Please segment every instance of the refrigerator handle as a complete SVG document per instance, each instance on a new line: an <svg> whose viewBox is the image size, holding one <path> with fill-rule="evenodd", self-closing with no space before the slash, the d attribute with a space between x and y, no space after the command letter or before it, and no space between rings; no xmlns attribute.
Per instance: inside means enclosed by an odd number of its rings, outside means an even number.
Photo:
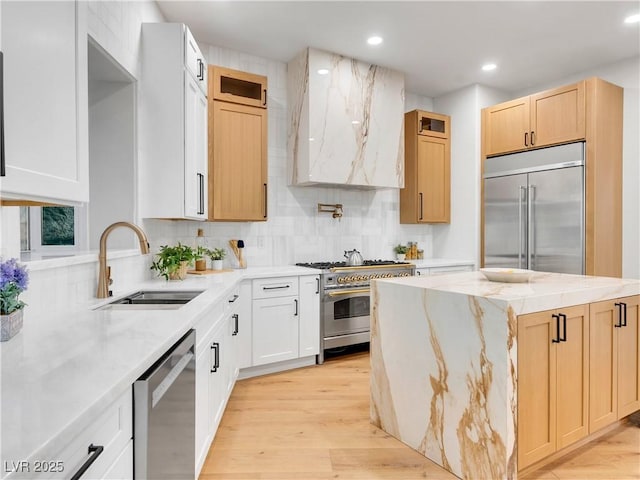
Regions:
<svg viewBox="0 0 640 480"><path fill-rule="evenodd" d="M528 193L527 214L529 227L528 232L527 250L528 262L527 268L533 270L534 270L535 253L535 226L534 213L535 185L530 185L527 187Z"/></svg>
<svg viewBox="0 0 640 480"><path fill-rule="evenodd" d="M522 268L522 261L523 253L522 249L524 233L524 227L522 215L523 207L523 199L526 195L526 186L519 186L518 199L518 268Z"/></svg>

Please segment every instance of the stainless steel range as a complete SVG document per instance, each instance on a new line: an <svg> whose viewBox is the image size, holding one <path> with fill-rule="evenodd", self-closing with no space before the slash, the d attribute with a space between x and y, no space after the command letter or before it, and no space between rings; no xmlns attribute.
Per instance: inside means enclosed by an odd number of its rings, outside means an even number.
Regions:
<svg viewBox="0 0 640 480"><path fill-rule="evenodd" d="M369 288L371 279L411 276L415 274L415 267L412 263L380 260L365 260L361 266L348 266L346 262L297 263L297 265L322 270L320 282L321 301L320 312L321 318L320 333L321 343L318 358L318 364L324 363L324 350L327 349L368 342L370 338L370 303Z"/></svg>

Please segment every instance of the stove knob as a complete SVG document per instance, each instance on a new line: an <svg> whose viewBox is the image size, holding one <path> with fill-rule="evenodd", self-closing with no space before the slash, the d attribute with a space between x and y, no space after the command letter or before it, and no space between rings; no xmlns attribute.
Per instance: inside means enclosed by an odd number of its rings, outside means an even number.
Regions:
<svg viewBox="0 0 640 480"><path fill-rule="evenodd" d="M358 280L360 281L364 281L367 280L368 277L364 275L360 275L359 277L358 275Z"/></svg>
<svg viewBox="0 0 640 480"><path fill-rule="evenodd" d="M346 281L349 282L353 282L355 279L356 278L352 275L347 277L346 276Z"/></svg>
<svg viewBox="0 0 640 480"><path fill-rule="evenodd" d="M369 275L364 275L363 278L363 280L370 280L371 276Z"/></svg>
<svg viewBox="0 0 640 480"><path fill-rule="evenodd" d="M339 284L343 284L345 281L344 277L338 277L337 281Z"/></svg>

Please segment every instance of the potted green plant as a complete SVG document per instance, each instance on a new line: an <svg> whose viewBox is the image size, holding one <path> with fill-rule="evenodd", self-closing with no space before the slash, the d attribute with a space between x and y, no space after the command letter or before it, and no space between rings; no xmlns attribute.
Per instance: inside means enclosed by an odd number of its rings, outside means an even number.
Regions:
<svg viewBox="0 0 640 480"><path fill-rule="evenodd" d="M398 261L404 261L405 259L406 254L408 250L408 247L404 245L399 244L394 247L394 252L396 253L396 257Z"/></svg>
<svg viewBox="0 0 640 480"><path fill-rule="evenodd" d="M193 248L187 245L184 245L179 242L176 246L161 246L157 258L151 265L151 269L158 271L158 276L162 276L168 280L183 280L186 276L188 266L196 259L196 254Z"/></svg>
<svg viewBox="0 0 640 480"><path fill-rule="evenodd" d="M222 248L215 248L208 251L208 255L212 262L212 270L222 270L223 264L223 260L226 255L226 251Z"/></svg>

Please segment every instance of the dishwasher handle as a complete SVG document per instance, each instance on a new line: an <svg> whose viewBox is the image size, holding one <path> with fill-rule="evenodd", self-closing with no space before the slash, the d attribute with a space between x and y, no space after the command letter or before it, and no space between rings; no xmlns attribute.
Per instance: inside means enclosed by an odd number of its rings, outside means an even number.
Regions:
<svg viewBox="0 0 640 480"><path fill-rule="evenodd" d="M162 398L180 374L194 357L194 353L192 351L188 351L178 360L161 382L152 392L152 397L151 408L153 409ZM165 362L165 364L172 361L174 357L170 356Z"/></svg>

